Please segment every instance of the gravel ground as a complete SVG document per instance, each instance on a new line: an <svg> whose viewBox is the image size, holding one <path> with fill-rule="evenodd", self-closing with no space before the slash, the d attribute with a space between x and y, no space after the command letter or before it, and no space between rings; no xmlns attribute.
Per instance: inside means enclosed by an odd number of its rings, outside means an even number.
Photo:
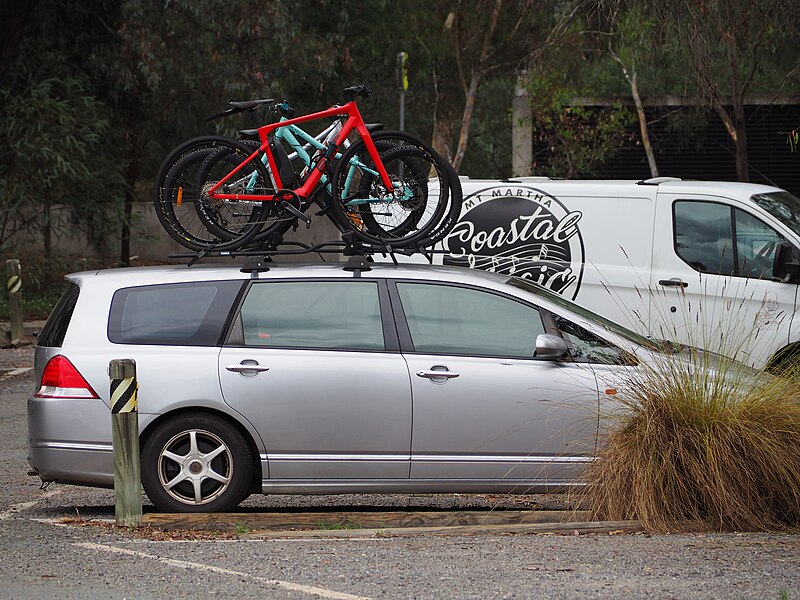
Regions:
<svg viewBox="0 0 800 600"><path fill-rule="evenodd" d="M325 540L192 539L192 535L142 537L122 528L52 524L62 517L107 518L113 517L113 491L58 485L40 491L37 479L27 476L25 402L35 385L31 372L0 381L0 452L4 458L0 472L0 540L4 557L0 564L0 598L192 598L267 596L271 598L351 597L400 598L661 598L800 598L800 535L778 534L608 535L493 535ZM278 507L417 507L426 509L531 504L555 509L565 504L561 496L422 495L358 496L253 496L243 505L253 511ZM32 349L0 350L0 369L31 366Z"/></svg>
<svg viewBox="0 0 800 600"><path fill-rule="evenodd" d="M33 367L34 346L27 346L14 349L0 349L0 372L18 368Z"/></svg>

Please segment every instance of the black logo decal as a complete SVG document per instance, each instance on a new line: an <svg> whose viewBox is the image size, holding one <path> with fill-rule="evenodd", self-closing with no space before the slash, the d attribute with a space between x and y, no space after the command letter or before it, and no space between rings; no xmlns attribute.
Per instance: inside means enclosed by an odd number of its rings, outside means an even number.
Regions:
<svg viewBox="0 0 800 600"><path fill-rule="evenodd" d="M530 186L509 183L478 191L465 199L461 218L443 243L448 254L443 259L444 264L465 266L527 278L569 298L574 299L580 287L584 264L584 249L579 227L582 213L568 210L557 198Z"/></svg>

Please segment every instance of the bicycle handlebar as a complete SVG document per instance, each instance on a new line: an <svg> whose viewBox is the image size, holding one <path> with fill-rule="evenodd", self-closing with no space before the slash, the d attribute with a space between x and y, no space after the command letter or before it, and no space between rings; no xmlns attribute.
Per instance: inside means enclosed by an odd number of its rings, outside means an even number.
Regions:
<svg viewBox="0 0 800 600"><path fill-rule="evenodd" d="M360 96L366 98L370 98L373 94L372 92L366 85L360 84L352 86L343 89L342 92L344 98L349 102L354 100L356 96Z"/></svg>

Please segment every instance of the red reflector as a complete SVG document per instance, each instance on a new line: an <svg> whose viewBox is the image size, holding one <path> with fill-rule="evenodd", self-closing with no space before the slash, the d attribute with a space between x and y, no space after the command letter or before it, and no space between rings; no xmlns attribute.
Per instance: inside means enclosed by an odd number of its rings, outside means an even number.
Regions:
<svg viewBox="0 0 800 600"><path fill-rule="evenodd" d="M41 385L35 396L41 398L76 398L95 399L100 398L81 374L67 358L61 355L57 355L49 360L42 375Z"/></svg>

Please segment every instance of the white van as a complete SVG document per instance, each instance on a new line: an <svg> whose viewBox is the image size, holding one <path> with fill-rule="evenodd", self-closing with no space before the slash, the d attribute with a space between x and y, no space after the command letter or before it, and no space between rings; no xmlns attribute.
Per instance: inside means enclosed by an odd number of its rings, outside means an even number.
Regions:
<svg viewBox="0 0 800 600"><path fill-rule="evenodd" d="M464 204L460 221L441 245L436 261L527 277L602 315L655 338L695 345L741 359L754 366L771 368L800 351L800 320L795 320L800 274L800 199L779 188L745 183L685 181L669 177L640 181L578 181L525 178L498 181L463 178Z"/></svg>

